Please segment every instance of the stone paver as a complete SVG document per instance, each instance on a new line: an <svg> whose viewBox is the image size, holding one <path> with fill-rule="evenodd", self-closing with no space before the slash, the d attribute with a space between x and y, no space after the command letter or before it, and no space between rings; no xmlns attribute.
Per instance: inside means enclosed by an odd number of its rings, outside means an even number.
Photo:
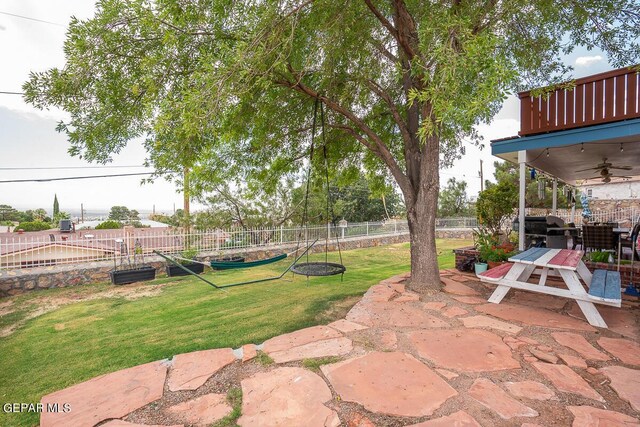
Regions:
<svg viewBox="0 0 640 427"><path fill-rule="evenodd" d="M371 420L361 413L357 412L350 415L346 421L346 427L377 427Z"/></svg>
<svg viewBox="0 0 640 427"><path fill-rule="evenodd" d="M543 401L555 398L556 396L554 392L542 383L529 380L518 382L505 382L504 385L506 387L510 394L516 397L521 397L530 399Z"/></svg>
<svg viewBox="0 0 640 427"><path fill-rule="evenodd" d="M587 369L588 367L586 363L582 358L569 355L565 354L558 354L558 358L559 356L568 366L583 369Z"/></svg>
<svg viewBox="0 0 640 427"><path fill-rule="evenodd" d="M420 356L433 362L440 367L457 371L474 372L491 371L520 368L520 364L513 358L511 351L498 335L488 331L471 329L448 329L446 330L422 330L409 333L408 337Z"/></svg>
<svg viewBox="0 0 640 427"><path fill-rule="evenodd" d="M463 315L468 314L468 311L460 307L456 306L452 306L442 310L442 314L447 317L451 318Z"/></svg>
<svg viewBox="0 0 640 427"><path fill-rule="evenodd" d="M242 346L242 351L243 355L242 360L244 362L248 361L256 357L257 355L257 350L255 345L253 344L247 344Z"/></svg>
<svg viewBox="0 0 640 427"><path fill-rule="evenodd" d="M543 351L538 349L532 348L528 349L532 355L538 359L545 362L555 364L558 362L558 358L554 354Z"/></svg>
<svg viewBox="0 0 640 427"><path fill-rule="evenodd" d="M625 427L640 426L640 422L634 418L624 414L612 411L600 409L588 406L568 406L567 409L575 416L572 426L575 427Z"/></svg>
<svg viewBox="0 0 640 427"><path fill-rule="evenodd" d="M395 298L393 301L398 303L405 302L419 301L420 297L420 295L416 293L407 291L407 292L402 293L399 297Z"/></svg>
<svg viewBox="0 0 640 427"><path fill-rule="evenodd" d="M183 427L183 425L179 424L169 426L163 425L155 425L141 424L133 423L122 420L116 419L118 420L112 420L100 425L100 427Z"/></svg>
<svg viewBox="0 0 640 427"><path fill-rule="evenodd" d="M428 367L409 354L398 352L376 352L330 365L321 366L321 370L328 379L336 392L344 400L361 404L369 411L393 415L417 417L430 415L448 399L456 395L456 391Z"/></svg>
<svg viewBox="0 0 640 427"><path fill-rule="evenodd" d="M385 303L361 301L352 308L347 315L347 320L369 326L393 328L442 328L450 326L447 322L424 311L412 305L406 304L398 304L391 302Z"/></svg>
<svg viewBox="0 0 640 427"><path fill-rule="evenodd" d="M508 333L515 334L519 333L522 329L521 327L516 325L495 319L485 315L477 315L475 316L467 317L460 319L463 323L465 327L470 328L489 328L503 331Z"/></svg>
<svg viewBox="0 0 640 427"><path fill-rule="evenodd" d="M538 362L531 364L550 381L551 381L558 390L569 393L577 394L600 402L604 402L604 399L579 375L566 365L556 365Z"/></svg>
<svg viewBox="0 0 640 427"><path fill-rule="evenodd" d="M487 303L487 300L483 298L474 296L453 296L451 297L455 300L463 303L472 305L483 304Z"/></svg>
<svg viewBox="0 0 640 427"><path fill-rule="evenodd" d="M340 332L330 327L321 325L302 329L294 332L277 336L265 341L263 345L263 351L269 353L281 351L313 342L334 338L339 338L343 336Z"/></svg>
<svg viewBox="0 0 640 427"><path fill-rule="evenodd" d="M622 399L626 401L640 414L640 370L635 370L620 366L610 366L599 369L600 371L609 378L611 382L610 385L619 396Z"/></svg>
<svg viewBox="0 0 640 427"><path fill-rule="evenodd" d="M329 324L328 326L337 330L343 333L348 333L360 330L368 329L368 327L360 324L349 321L345 319L340 319Z"/></svg>
<svg viewBox="0 0 640 427"><path fill-rule="evenodd" d="M462 296L480 296L480 293L468 286L460 283L456 281L443 277L441 277L441 281L445 284L444 291L447 293Z"/></svg>
<svg viewBox="0 0 640 427"><path fill-rule="evenodd" d="M425 302L423 305L424 308L428 310L439 311L447 305L445 302L439 301L431 301L429 302Z"/></svg>
<svg viewBox="0 0 640 427"><path fill-rule="evenodd" d="M173 358L173 365L169 375L168 385L170 391L191 390L195 390L204 384L211 376L224 367L234 362L236 358L231 348L226 348L222 349L204 350L178 355Z"/></svg>
<svg viewBox="0 0 640 427"><path fill-rule="evenodd" d="M449 380L456 378L459 376L457 373L443 369L437 368L435 370L444 377L448 379Z"/></svg>
<svg viewBox="0 0 640 427"><path fill-rule="evenodd" d="M341 424L336 412L328 408L323 404L332 398L331 392L321 377L305 369L294 367L280 367L268 372L257 373L241 382L243 395L242 416L238 419L237 424L243 427L254 426L266 427L285 426L336 427Z"/></svg>
<svg viewBox="0 0 640 427"><path fill-rule="evenodd" d="M548 295L526 291L512 290L507 296L505 302L537 308L556 310L562 309L566 304L568 300L564 298L559 298L555 296Z"/></svg>
<svg viewBox="0 0 640 427"><path fill-rule="evenodd" d="M232 411L232 407L227 403L225 394L220 394L210 393L191 400L174 405L167 409L168 412L190 425L204 426L208 426L223 418Z"/></svg>
<svg viewBox="0 0 640 427"><path fill-rule="evenodd" d="M510 419L516 417L535 417L539 415L537 411L524 405L511 397L498 386L491 381L485 378L477 378L469 390L469 394L484 406L496 412L502 419Z"/></svg>
<svg viewBox="0 0 640 427"><path fill-rule="evenodd" d="M555 341L562 345L572 349L588 360L606 361L610 359L607 355L598 350L594 347L581 335L573 333L561 332L556 332L551 334Z"/></svg>
<svg viewBox="0 0 640 427"><path fill-rule="evenodd" d="M375 339L381 350L393 350L397 348L397 335L394 331L390 331L386 330L375 336Z"/></svg>
<svg viewBox="0 0 640 427"><path fill-rule="evenodd" d="M554 312L549 310L534 308L507 303L495 304L487 304L475 307L476 311L491 315L505 320L521 322L525 324L551 328L570 329L582 331L595 331L595 328L588 324L587 322Z"/></svg>
<svg viewBox="0 0 640 427"><path fill-rule="evenodd" d="M620 308L608 306L597 305L598 310L601 315L607 324L609 330L640 342L640 327L638 327L640 320L640 314L637 310L629 309L624 307ZM584 319L584 315L581 310L575 302L570 302L571 306L568 313L580 319Z"/></svg>
<svg viewBox="0 0 640 427"><path fill-rule="evenodd" d="M347 354L352 351L353 347L352 342L349 338L344 337L340 337L313 342L298 346L285 350L274 352L268 352L269 356L277 363L283 363L310 358L316 358L332 356L339 356Z"/></svg>
<svg viewBox="0 0 640 427"><path fill-rule="evenodd" d="M599 345L611 354L622 361L623 363L640 366L640 344L626 339L619 339L603 337L597 340Z"/></svg>
<svg viewBox="0 0 640 427"><path fill-rule="evenodd" d="M464 411L459 411L450 415L435 419L426 421L418 424L413 424L407 427L481 427L481 425L472 417Z"/></svg>
<svg viewBox="0 0 640 427"><path fill-rule="evenodd" d="M387 302L398 293L393 287L383 283L370 287L363 297L362 301L381 302Z"/></svg>
<svg viewBox="0 0 640 427"><path fill-rule="evenodd" d="M121 418L137 409L162 397L167 368L163 362L157 361L97 377L90 380L44 396L41 401L46 407L46 403L68 403L73 410L68 412L42 412L40 420L41 426L69 426L80 427L87 426L92 427L99 422L113 418Z"/></svg>

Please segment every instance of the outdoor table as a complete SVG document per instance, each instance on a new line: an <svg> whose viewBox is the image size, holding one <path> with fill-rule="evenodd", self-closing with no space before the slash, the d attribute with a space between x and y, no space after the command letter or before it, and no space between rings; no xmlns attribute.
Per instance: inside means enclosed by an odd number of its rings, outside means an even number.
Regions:
<svg viewBox="0 0 640 427"><path fill-rule="evenodd" d="M592 284L592 274L582 260L583 251L564 249L532 248L510 258L508 263L480 274L479 278L484 282L494 283L498 286L487 301L499 304L511 288L541 293L575 300L590 324L607 329L607 325L593 303L621 307L619 273L599 271L604 273L598 275L598 283L593 282L594 288L588 293L582 284L581 279L589 288ZM556 272L562 279L567 289L545 286L550 270ZM541 268L540 278L537 284L527 282L537 268ZM613 273L617 274L617 293L615 279ZM607 277L607 272L612 274Z"/></svg>

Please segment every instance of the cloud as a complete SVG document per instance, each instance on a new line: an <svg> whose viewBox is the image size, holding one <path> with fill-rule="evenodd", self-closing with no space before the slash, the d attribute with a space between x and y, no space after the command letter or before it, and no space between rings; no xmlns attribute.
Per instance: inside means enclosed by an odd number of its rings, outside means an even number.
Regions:
<svg viewBox="0 0 640 427"><path fill-rule="evenodd" d="M588 66L592 64L603 60L603 57L600 55L597 55L593 56L583 56L576 58L575 63L578 66Z"/></svg>

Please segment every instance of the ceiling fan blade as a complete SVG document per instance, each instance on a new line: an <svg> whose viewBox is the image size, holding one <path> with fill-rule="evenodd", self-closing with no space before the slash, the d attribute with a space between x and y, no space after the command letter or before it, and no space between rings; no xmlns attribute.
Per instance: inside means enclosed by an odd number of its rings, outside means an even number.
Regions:
<svg viewBox="0 0 640 427"><path fill-rule="evenodd" d="M627 170L631 170L633 168L630 166L610 166L609 169Z"/></svg>
<svg viewBox="0 0 640 427"><path fill-rule="evenodd" d="M594 168L590 168L579 170L573 171L576 172L582 172L586 171L597 170L601 169L601 167L592 167Z"/></svg>

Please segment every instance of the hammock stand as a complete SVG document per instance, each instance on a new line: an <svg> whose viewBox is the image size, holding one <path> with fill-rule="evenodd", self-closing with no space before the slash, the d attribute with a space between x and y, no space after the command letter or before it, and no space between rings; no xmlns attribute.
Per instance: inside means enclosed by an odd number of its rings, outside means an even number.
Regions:
<svg viewBox="0 0 640 427"><path fill-rule="evenodd" d="M294 260L280 275L266 278L239 282L223 285L218 285L195 273L178 262L177 260L185 258L175 257L171 257L156 250L152 251L156 254L180 268L191 275L192 275L203 281L216 289L223 290L226 288L264 282L272 281L282 279L282 277L292 269L298 261L300 259L311 250L318 240L318 238L310 245L298 256ZM289 254L283 254L278 256L281 260L286 258ZM207 265L206 263L190 260L191 261ZM298 248L296 251L289 253L292 254L298 251ZM259 265L264 265L264 263Z"/></svg>

